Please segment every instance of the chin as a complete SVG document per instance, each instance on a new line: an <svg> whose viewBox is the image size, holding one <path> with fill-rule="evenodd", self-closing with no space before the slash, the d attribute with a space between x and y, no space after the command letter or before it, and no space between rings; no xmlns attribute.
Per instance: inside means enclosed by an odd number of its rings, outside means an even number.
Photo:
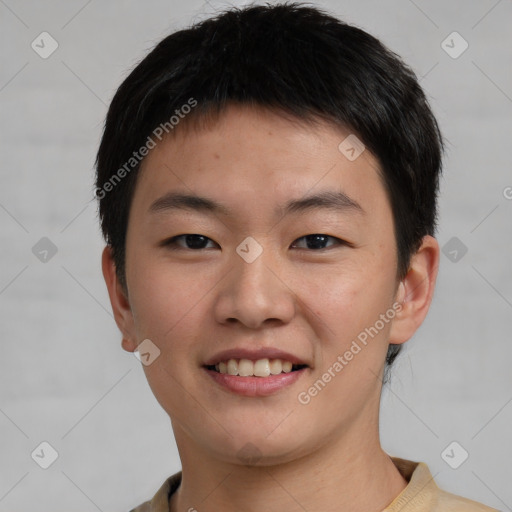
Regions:
<svg viewBox="0 0 512 512"><path fill-rule="evenodd" d="M302 457L308 453L308 445L305 440L299 439L290 432L283 432L281 436L272 438L273 434L267 437L262 436L260 432L248 435L247 431L240 435L236 435L232 432L233 436L227 438L202 440L201 444L207 443L211 447L210 452L213 457L227 463L248 466L264 467L287 463Z"/></svg>

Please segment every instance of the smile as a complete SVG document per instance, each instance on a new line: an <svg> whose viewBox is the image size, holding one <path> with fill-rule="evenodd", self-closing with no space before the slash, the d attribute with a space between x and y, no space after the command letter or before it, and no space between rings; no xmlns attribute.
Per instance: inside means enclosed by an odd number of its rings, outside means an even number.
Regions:
<svg viewBox="0 0 512 512"><path fill-rule="evenodd" d="M270 359L266 358L260 359L254 361L249 359L241 358L243 359L229 359L218 363L218 364L205 366L208 369L223 374L244 377L257 377L266 378L272 375L278 375L282 373L288 373L299 370L308 366L304 364L298 364L294 365L291 361L280 359Z"/></svg>
<svg viewBox="0 0 512 512"><path fill-rule="evenodd" d="M281 390L297 382L310 368L304 364L293 364L289 361L276 359L259 359L255 361L244 359L230 359L213 365L206 365L202 368L210 378L222 389L231 393L247 397L263 397L275 394Z"/></svg>

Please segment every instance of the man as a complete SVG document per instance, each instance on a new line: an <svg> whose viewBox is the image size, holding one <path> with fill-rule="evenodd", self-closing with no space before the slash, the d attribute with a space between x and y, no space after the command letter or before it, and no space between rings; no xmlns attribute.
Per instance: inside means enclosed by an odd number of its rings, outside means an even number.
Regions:
<svg viewBox="0 0 512 512"><path fill-rule="evenodd" d="M151 389L170 417L183 468L165 482L153 498L134 511L223 511L248 510L327 511L491 511L487 506L439 490L425 464L391 457L382 450L379 438L379 404L383 381L402 344L411 338L427 314L432 299L439 261L439 247L435 237L438 183L441 169L442 138L426 99L412 71L374 37L315 8L293 3L233 9L165 38L127 77L111 102L97 159L97 192L102 228L107 244L103 254L103 270L124 350L138 351Z"/></svg>

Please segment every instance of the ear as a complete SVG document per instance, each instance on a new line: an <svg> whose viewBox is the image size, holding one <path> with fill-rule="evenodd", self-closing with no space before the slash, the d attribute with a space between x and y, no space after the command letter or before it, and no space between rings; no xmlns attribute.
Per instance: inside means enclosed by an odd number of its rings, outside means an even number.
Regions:
<svg viewBox="0 0 512 512"><path fill-rule="evenodd" d="M420 248L412 257L408 273L399 285L395 300L402 307L396 309L396 314L391 327L389 343L394 344L402 344L410 339L422 323L426 316L432 300L439 265L440 249L437 240L431 236L427 235L423 239Z"/></svg>
<svg viewBox="0 0 512 512"><path fill-rule="evenodd" d="M116 323L123 336L122 341L122 345L123 349L129 352L135 351L137 347L134 325L133 316L129 302L116 273L116 267L112 255L112 251L110 246L106 246L103 251L102 256L102 269Z"/></svg>

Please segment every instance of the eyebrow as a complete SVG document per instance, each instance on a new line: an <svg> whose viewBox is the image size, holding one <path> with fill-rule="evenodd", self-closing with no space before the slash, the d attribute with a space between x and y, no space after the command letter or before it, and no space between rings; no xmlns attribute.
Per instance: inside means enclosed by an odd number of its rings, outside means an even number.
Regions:
<svg viewBox="0 0 512 512"><path fill-rule="evenodd" d="M281 205L276 208L274 214L284 216L294 213L301 213L314 210L329 210L337 212L352 212L362 214L367 214L360 204L343 192L339 191L324 191L319 193L301 198L288 201L285 205ZM212 199L203 196L174 192L169 192L154 201L149 208L149 213L155 213L166 212L176 210L183 210L194 211L204 213L219 213L228 216L232 214L231 210L224 205Z"/></svg>

